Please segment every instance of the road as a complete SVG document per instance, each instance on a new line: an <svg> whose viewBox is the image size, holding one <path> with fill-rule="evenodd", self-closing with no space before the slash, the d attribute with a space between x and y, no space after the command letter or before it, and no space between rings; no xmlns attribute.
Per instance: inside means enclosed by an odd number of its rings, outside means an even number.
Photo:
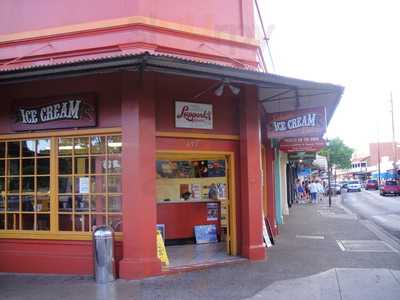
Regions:
<svg viewBox="0 0 400 300"><path fill-rule="evenodd" d="M396 238L400 239L400 196L380 196L378 191L363 191L361 192L343 193L343 204L361 218L370 220L384 229Z"/></svg>

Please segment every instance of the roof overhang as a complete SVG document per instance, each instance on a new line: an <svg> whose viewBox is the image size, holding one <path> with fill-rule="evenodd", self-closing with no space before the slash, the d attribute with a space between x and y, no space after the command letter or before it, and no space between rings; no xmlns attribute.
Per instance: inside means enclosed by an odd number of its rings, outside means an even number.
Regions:
<svg viewBox="0 0 400 300"><path fill-rule="evenodd" d="M327 120L329 122L341 98L344 88L337 85L302 80L266 73L225 66L213 63L190 60L175 56L152 54L146 52L138 54L127 54L112 56L55 63L45 65L22 67L11 69L0 70L0 85L47 79L61 78L86 75L130 70L134 71L141 70L219 80L228 80L232 83L257 85L259 100L267 113L273 113L313 107L326 106Z"/></svg>

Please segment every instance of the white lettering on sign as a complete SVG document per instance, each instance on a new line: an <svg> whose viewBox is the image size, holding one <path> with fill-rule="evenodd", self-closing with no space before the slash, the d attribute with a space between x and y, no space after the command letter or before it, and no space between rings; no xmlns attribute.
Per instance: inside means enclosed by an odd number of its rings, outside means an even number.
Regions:
<svg viewBox="0 0 400 300"><path fill-rule="evenodd" d="M16 111L18 112L17 120L25 124L36 124L45 123L50 121L63 120L79 120L81 116L80 117L81 100L71 100L60 103L57 103L37 108L28 109L24 108L20 108Z"/></svg>
<svg viewBox="0 0 400 300"><path fill-rule="evenodd" d="M275 131L284 131L307 127L314 127L317 125L316 122L316 113L310 113L308 114L287 120L281 121L277 121L273 122L273 124Z"/></svg>
<svg viewBox="0 0 400 300"><path fill-rule="evenodd" d="M175 106L175 124L177 128L192 128L209 129L213 129L213 108L211 104L194 103L188 102L184 102L176 101Z"/></svg>

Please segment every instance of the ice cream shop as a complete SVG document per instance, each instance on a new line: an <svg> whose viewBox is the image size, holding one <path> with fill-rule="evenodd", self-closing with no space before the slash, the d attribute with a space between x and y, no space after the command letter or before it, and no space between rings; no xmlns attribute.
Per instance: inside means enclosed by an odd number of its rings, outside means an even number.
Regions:
<svg viewBox="0 0 400 300"><path fill-rule="evenodd" d="M278 138L269 135L268 120L275 114L305 110L304 118L275 125L277 131L296 132L295 128L316 126L313 112L322 107L328 123L340 99L343 89L339 86L284 77L268 73L255 29L253 1L141 1L76 1L21 1L3 0L0 8L0 272L93 275L92 233L101 225L111 226L115 233L115 264L117 276L128 279L141 278L241 260L263 260L269 256L264 237L278 235L281 221L282 188L279 182L281 163Z"/></svg>
<svg viewBox="0 0 400 300"><path fill-rule="evenodd" d="M50 73L43 77L43 68L2 72L1 96L3 100L3 108L0 113L0 170L1 186L0 243L1 271L14 272L92 274L91 233L97 226L107 224L115 230L117 270L121 278L135 278L160 274L183 267L205 265L234 260L239 257L255 260L264 259L267 253L263 240L262 225L265 216L271 225L271 234L277 233L273 167L275 149L266 135L266 106L259 100L263 93L279 93L281 77L165 57L142 54L78 63L92 70L90 74L68 72L69 64L49 68ZM98 71L105 62L119 65L122 61L131 68L139 65L144 58L148 67L145 71ZM169 259L169 265L162 264L157 254L156 228L160 229ZM309 113L304 119L293 121L293 126L308 126L315 121ZM338 93L332 86L321 85L332 92L332 102L337 101ZM285 78L300 91L305 82ZM191 69L204 71L201 78Z"/></svg>

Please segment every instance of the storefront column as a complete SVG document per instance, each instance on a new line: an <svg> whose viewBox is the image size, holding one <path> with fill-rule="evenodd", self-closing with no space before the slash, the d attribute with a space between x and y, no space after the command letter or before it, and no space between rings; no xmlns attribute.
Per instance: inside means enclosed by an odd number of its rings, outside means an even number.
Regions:
<svg viewBox="0 0 400 300"><path fill-rule="evenodd" d="M246 87L243 91L242 98L240 102L240 152L241 174L241 210L242 244L241 254L246 257L253 260L262 259L265 257L265 249L262 238L262 197L261 174L261 155L260 126L257 95L257 91L255 87Z"/></svg>
<svg viewBox="0 0 400 300"><path fill-rule="evenodd" d="M280 169L281 179L281 200L282 214L286 216L287 215L289 215L288 199L287 195L288 187L287 174L286 170L287 160L287 154L282 152L281 151L280 158L280 165L281 171Z"/></svg>
<svg viewBox="0 0 400 300"><path fill-rule="evenodd" d="M274 235L278 234L277 233L277 227L275 215L276 214L275 207L275 187L273 162L274 158L274 149L270 146L270 141L269 139L266 148L266 174L267 196L267 216L269 221L272 228L271 229Z"/></svg>
<svg viewBox="0 0 400 300"><path fill-rule="evenodd" d="M276 221L278 225L283 224L282 208L281 203L281 182L280 161L280 152L278 147L275 147L275 158L274 163L275 183L275 199L276 217Z"/></svg>
<svg viewBox="0 0 400 300"><path fill-rule="evenodd" d="M152 74L144 73L139 80L138 73L130 72L123 72L122 77L122 103L121 107L122 137L123 146L122 155L123 213L123 258L120 262L119 269L120 278L133 279L159 274L161 270L161 263L157 256L156 239L156 213L155 188L156 184L155 163L155 99L153 94L154 88L154 79Z"/></svg>

